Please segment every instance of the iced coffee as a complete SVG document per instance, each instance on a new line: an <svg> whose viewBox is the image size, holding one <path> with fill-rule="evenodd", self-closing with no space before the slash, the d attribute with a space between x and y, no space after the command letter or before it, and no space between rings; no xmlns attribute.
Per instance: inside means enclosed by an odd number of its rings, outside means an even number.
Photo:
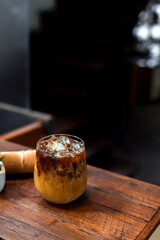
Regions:
<svg viewBox="0 0 160 240"><path fill-rule="evenodd" d="M86 161L85 146L83 140L77 137L69 135L61 134L56 134L45 137L41 139L37 142L36 152L36 156L37 154L34 170L34 179L35 185L37 189L45 199L51 202L61 204L70 202L78 198L84 191L86 186L87 180L87 170Z"/></svg>

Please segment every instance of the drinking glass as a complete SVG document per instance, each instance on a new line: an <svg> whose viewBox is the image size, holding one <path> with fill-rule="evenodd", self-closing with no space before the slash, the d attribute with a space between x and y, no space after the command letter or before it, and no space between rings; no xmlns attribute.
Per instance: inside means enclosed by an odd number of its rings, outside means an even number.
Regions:
<svg viewBox="0 0 160 240"><path fill-rule="evenodd" d="M53 135L45 136L38 141L36 147L36 160L34 168L34 179L35 187L44 198L49 201L53 203L63 204L68 203L78 198L84 191L86 187L87 181L87 168L86 159L85 144L83 140L78 137L72 135L64 134L55 134Z"/></svg>

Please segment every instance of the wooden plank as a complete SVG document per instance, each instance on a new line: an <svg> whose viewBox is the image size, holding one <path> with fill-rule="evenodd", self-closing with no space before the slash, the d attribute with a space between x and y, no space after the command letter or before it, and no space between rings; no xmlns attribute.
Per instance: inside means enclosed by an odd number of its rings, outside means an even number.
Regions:
<svg viewBox="0 0 160 240"><path fill-rule="evenodd" d="M153 217L151 220L146 226L140 234L137 239L138 240L147 240L151 235L154 231L160 222L160 209Z"/></svg>
<svg viewBox="0 0 160 240"><path fill-rule="evenodd" d="M38 121L33 123L17 129L9 132L5 134L1 135L0 134L0 139L5 140L11 141L17 143L22 144L22 145L34 148L36 147L36 142L42 137L44 133L44 129L43 124L41 121Z"/></svg>
<svg viewBox="0 0 160 240"><path fill-rule="evenodd" d="M45 214L53 219L55 218L62 222L74 227L78 230L86 232L90 235L96 238L105 239L114 239L119 238L123 235L129 240L134 239L145 226L148 223L142 219L132 216L126 214L113 208L113 209L104 204L95 203L96 195L89 196L87 187L85 194L80 198L72 203L65 205L57 205L51 204L44 200L35 189L34 186L33 179L26 179L22 180L17 180L7 181L4 192L0 197L1 202L7 201L7 209L3 209L4 213L10 214L10 207L9 201L11 204L11 209L14 204L19 204L18 210L24 207L29 211L30 209L34 210L33 216L38 213L43 215L41 217L42 219ZM73 239L77 239L75 235ZM24 217L22 214L22 220ZM15 218L17 215L15 213Z"/></svg>
<svg viewBox="0 0 160 240"><path fill-rule="evenodd" d="M160 205L160 187L158 186L131 178L112 172L107 171L102 169L91 166L88 169L88 184L92 186L92 185L95 186L100 189L107 192L111 189L114 192L124 197L124 199L129 199L136 203L138 203L142 205L147 206L156 210L158 210ZM96 170L96 175L95 173Z"/></svg>
<svg viewBox="0 0 160 240"><path fill-rule="evenodd" d="M0 211L0 224L5 227L5 225L7 225L7 229L14 232L19 232L23 239L37 239L35 238L42 239L72 239L71 236L72 235L77 239L88 239L96 240L101 239L100 237L96 237L96 236L77 228L75 226L68 223L64 220L63 219L61 220L57 218L54 215L50 216L47 214L35 211L34 209L28 208L26 206L17 204L18 203L13 203L11 207L9 208L8 209L9 202L6 200L2 199L1 201L3 205L3 209L5 208L5 210L1 210Z"/></svg>
<svg viewBox="0 0 160 240"><path fill-rule="evenodd" d="M146 224L146 222L140 219L135 218L132 216L128 216L119 211L115 211L115 210L99 204L94 203L93 199L87 197L87 189L85 195L79 200L69 205L61 206L54 206L45 201L41 196L37 197L38 193L35 191L31 182L25 186L24 181L19 181L19 183L17 186L10 182L9 185L10 187L8 191L7 198L13 202L17 203L30 209L33 209L37 212L45 214L52 217L52 218L56 216L60 221L65 221L71 225L82 228L85 232L89 232L91 235L100 236L104 240L106 235L110 239L114 239L123 235L129 239L133 239L133 236L136 237ZM5 191L5 193L7 189L7 185ZM28 195L31 198L27 198ZM30 191L28 192L29 187Z"/></svg>

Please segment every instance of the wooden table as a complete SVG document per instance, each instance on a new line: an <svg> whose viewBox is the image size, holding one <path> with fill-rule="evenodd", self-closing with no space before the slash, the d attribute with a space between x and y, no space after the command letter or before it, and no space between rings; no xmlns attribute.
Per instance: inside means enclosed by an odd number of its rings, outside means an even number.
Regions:
<svg viewBox="0 0 160 240"><path fill-rule="evenodd" d="M78 200L66 205L55 205L50 203L43 199L35 189L32 175L10 177L6 182L5 188L0 194L0 239L11 240L39 239L70 240L99 240L103 239L110 240L142 240L147 239L150 234L155 228L159 222L160 218L160 187L130 178L111 172L93 167L88 165L88 184L85 192ZM20 150L26 147L8 142L0 141L0 151L5 150Z"/></svg>

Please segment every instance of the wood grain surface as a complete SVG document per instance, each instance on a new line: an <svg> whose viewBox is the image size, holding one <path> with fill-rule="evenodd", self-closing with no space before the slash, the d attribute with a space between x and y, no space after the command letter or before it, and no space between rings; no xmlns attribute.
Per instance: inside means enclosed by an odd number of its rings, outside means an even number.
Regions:
<svg viewBox="0 0 160 240"><path fill-rule="evenodd" d="M86 189L84 193L80 198L73 202L65 205L56 205L48 202L42 198L35 188L32 176L16 176L7 180L4 190L0 194L0 239L10 240L35 239L76 240L100 240L104 239L109 240L134 240L147 239L150 234L157 225L160 219L159 209L160 205L160 187L133 179L88 165L88 181ZM22 150L23 146L0 141L0 151L8 149Z"/></svg>

